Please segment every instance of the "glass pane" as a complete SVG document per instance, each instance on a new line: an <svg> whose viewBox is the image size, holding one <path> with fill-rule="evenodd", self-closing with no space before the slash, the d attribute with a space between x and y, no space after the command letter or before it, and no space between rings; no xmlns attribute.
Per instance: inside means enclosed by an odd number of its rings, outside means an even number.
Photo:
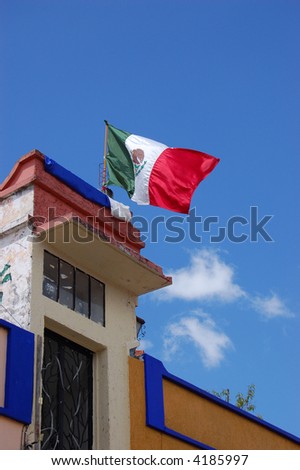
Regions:
<svg viewBox="0 0 300 470"><path fill-rule="evenodd" d="M77 270L76 269L75 296L75 310L83 315L87 317L89 316L89 276L81 271Z"/></svg>
<svg viewBox="0 0 300 470"><path fill-rule="evenodd" d="M55 256L47 252L44 252L44 262L43 291L43 295L44 295L53 300L57 301L58 289L58 258Z"/></svg>
<svg viewBox="0 0 300 470"><path fill-rule="evenodd" d="M74 268L69 264L61 260L60 261L60 272L59 295L59 303L68 307L72 309L74 308L73 296L74 290Z"/></svg>
<svg viewBox="0 0 300 470"><path fill-rule="evenodd" d="M104 285L100 282L93 278L90 278L91 286L91 310L90 319L94 321L103 325L104 325Z"/></svg>

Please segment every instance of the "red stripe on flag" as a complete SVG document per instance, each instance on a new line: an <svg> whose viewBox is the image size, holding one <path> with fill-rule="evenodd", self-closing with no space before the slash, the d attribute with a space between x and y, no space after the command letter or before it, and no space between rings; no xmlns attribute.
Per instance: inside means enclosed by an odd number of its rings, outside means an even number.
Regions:
<svg viewBox="0 0 300 470"><path fill-rule="evenodd" d="M179 148L166 148L155 162L150 176L149 185L149 192L150 204L177 212L184 213L188 213L193 193L199 184L215 167L218 163L219 159L207 154L198 151Z"/></svg>

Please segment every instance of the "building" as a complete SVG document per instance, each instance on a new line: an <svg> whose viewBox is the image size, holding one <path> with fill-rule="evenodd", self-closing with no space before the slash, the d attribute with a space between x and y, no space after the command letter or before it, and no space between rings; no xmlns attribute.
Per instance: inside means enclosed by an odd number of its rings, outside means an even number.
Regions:
<svg viewBox="0 0 300 470"><path fill-rule="evenodd" d="M138 230L117 211L112 211L106 196L38 151L34 150L20 159L0 187L1 202L0 329L0 449L288 449L300 449L300 439L259 419L168 373L161 362L146 354L141 361L136 358L137 332L142 322L135 313L139 296L164 287L172 282L159 267L139 254L144 246Z"/></svg>

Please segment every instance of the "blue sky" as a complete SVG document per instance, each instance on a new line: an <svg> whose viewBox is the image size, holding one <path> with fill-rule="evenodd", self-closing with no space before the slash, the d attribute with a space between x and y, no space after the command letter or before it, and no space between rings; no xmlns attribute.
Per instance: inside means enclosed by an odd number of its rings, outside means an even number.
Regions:
<svg viewBox="0 0 300 470"><path fill-rule="evenodd" d="M166 236L172 237L165 224L159 224L156 243L145 233L149 243L142 253L174 276L174 286L164 293L147 295L140 299L137 313L146 320L145 348L147 352L162 360L169 371L209 391L230 388L233 399L237 392L245 393L249 384L255 383L257 412L269 422L300 436L299 377L300 337L299 260L299 136L300 100L299 31L300 3L295 0L126 0L0 0L0 180L4 179L18 158L35 147L93 185L98 186L98 166L103 157L104 118L121 129L160 141L168 145L198 149L220 158L220 164L195 191L191 204L202 221L197 223L196 231L201 240L191 240L186 216L182 216L181 225L185 231L185 238L177 243L166 241ZM139 206L129 200L124 190L117 188L114 197L131 207L135 216L143 216L150 225L155 217L178 215L159 208ZM257 209L257 223L267 215L272 216L264 227L273 242L267 241L259 234L251 240L250 221L251 206ZM237 215L248 223L234 225L235 242L228 238L228 223ZM204 233L204 220L211 216L219 219ZM226 234L224 241L212 242L223 226ZM243 233L247 236L244 242L236 242Z"/></svg>

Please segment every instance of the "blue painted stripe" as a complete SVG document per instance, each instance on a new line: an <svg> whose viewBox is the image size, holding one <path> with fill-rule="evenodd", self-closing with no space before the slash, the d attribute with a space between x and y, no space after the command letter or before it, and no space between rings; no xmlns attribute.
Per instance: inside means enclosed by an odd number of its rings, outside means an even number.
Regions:
<svg viewBox="0 0 300 470"><path fill-rule="evenodd" d="M45 156L44 161L44 166L46 171L61 181L81 195L85 198L95 203L106 207L111 208L110 201L108 196L85 181L71 172L60 165L55 161L51 158Z"/></svg>
<svg viewBox="0 0 300 470"><path fill-rule="evenodd" d="M200 449L207 449L214 450L214 448L207 445L182 434L165 426L163 385L163 379L168 380L220 406L229 410L234 413L243 417L296 443L300 445L300 438L281 429L225 401L168 372L160 361L147 354L144 355L145 367L145 381L146 403L146 424L151 427L157 430L186 442Z"/></svg>
<svg viewBox="0 0 300 470"><path fill-rule="evenodd" d="M199 441L186 436L180 433L169 428L165 427L164 429L164 433L169 435L173 437L188 443L202 450L216 450L215 448L207 445Z"/></svg>
<svg viewBox="0 0 300 470"><path fill-rule="evenodd" d="M15 420L29 425L31 421L33 398L34 357L34 337L33 333L24 330L4 320L0 320L0 326L4 328L8 331L6 361L5 396L4 403L4 407L0 407L0 414Z"/></svg>
<svg viewBox="0 0 300 470"><path fill-rule="evenodd" d="M161 362L148 354L144 354L145 385L146 405L146 425L163 433L183 441L197 448L204 450L214 450L214 448L209 446L206 444L191 438L180 433L165 426L164 403L163 382L163 378L168 379L169 374Z"/></svg>
<svg viewBox="0 0 300 470"><path fill-rule="evenodd" d="M150 426L158 429L162 429L165 427L164 422L165 422L164 411L163 390L162 373L161 366L162 368L162 363L156 359L146 354L145 354L144 358L145 376L145 382L146 408L146 424Z"/></svg>

